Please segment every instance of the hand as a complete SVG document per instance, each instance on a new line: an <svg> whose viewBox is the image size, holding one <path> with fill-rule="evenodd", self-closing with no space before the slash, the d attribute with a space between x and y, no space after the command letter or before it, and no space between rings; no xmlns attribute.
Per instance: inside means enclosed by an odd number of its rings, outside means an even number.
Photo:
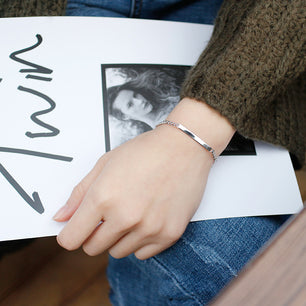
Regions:
<svg viewBox="0 0 306 306"><path fill-rule="evenodd" d="M213 163L212 155L183 133L172 127L164 125L141 135L102 156L93 169L73 191L67 203L53 218L58 221L69 221L57 238L59 244L69 250L76 249L82 245L85 252L90 255L96 255L106 250L114 257L119 258L124 257L134 252L138 259L146 259L159 253L172 245L180 238L199 205L204 191L209 171ZM170 115L169 119L184 124L201 137L204 132L211 137L210 143L219 154L225 147L235 131L226 120L203 103L183 100L174 110ZM200 123L204 116L204 123Z"/></svg>
<svg viewBox="0 0 306 306"><path fill-rule="evenodd" d="M133 253L140 259L145 259L154 255L169 247L179 239L196 210L199 204L203 194L209 170L213 162L210 153L206 152L197 144L177 130L168 126L161 126L156 129L141 135L110 152L102 156L93 169L74 190L66 205L56 220L64 221L72 217L58 237L59 244L70 251L83 245L84 252L90 255L96 255L108 249L111 255L117 258L123 257ZM102 219L103 223L99 224Z"/></svg>

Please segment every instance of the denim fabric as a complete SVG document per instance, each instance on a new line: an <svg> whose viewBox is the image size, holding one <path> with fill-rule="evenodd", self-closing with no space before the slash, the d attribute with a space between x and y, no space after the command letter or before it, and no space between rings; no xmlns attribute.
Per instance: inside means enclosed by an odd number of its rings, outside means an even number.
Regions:
<svg viewBox="0 0 306 306"><path fill-rule="evenodd" d="M202 221L190 223L181 239L173 246L160 254L147 260L142 261L137 259L134 255L118 260L110 257L108 271L108 276L111 287L110 299L113 305L130 306L185 305L205 305L232 279L237 275L239 271L271 236L288 217L247 217Z"/></svg>
<svg viewBox="0 0 306 306"><path fill-rule="evenodd" d="M66 15L71 16L93 16L116 17L123 17L167 20L189 22L198 23L213 24L214 19L223 0L193 0L189 1L183 0L116 0L68 0L66 11Z"/></svg>

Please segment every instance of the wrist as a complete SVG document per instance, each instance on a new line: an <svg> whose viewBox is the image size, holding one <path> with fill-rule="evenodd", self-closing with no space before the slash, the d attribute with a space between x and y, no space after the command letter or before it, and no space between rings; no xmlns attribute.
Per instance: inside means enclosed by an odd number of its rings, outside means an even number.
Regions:
<svg viewBox="0 0 306 306"><path fill-rule="evenodd" d="M215 150L216 154L220 155L224 149L225 149L235 132L235 128L230 123L227 118L223 117L219 112L205 103L189 98L183 98L180 102L172 111L167 118L169 120L183 125L199 137Z"/></svg>

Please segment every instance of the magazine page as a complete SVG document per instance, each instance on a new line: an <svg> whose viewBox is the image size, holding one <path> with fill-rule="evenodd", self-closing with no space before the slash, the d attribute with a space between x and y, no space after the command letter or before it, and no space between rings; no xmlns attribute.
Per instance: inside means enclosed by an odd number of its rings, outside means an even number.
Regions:
<svg viewBox="0 0 306 306"><path fill-rule="evenodd" d="M167 115L179 100L179 88L186 72L195 62L207 43L212 32L212 26L173 22L87 17L33 17L29 18L0 18L0 36L2 40L0 51L0 99L1 103L0 122L0 189L1 193L0 210L0 240L5 240L56 235L64 225L53 221L52 217L68 198L73 188L88 172L102 154L138 134L153 128L156 123ZM288 153L283 149L247 140L237 134L234 140L213 167L203 200L194 220L240 216L295 213L301 209L302 203ZM133 92L126 87L132 83L147 92L154 92L155 97L149 95L142 105L142 116L125 112L124 96ZM144 116L146 112L154 110L154 119ZM121 106L116 98L119 93L122 98ZM122 94L122 85L126 88Z"/></svg>

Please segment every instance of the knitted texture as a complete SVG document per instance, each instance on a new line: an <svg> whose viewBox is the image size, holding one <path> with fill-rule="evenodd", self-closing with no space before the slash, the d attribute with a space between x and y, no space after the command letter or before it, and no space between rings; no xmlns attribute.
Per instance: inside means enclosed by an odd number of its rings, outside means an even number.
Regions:
<svg viewBox="0 0 306 306"><path fill-rule="evenodd" d="M46 1L38 0L0 0L0 17L15 17L38 16L57 16L64 15L65 13L66 0L44 0Z"/></svg>
<svg viewBox="0 0 306 306"><path fill-rule="evenodd" d="M299 168L304 162L305 154L306 126L305 77L305 28L306 13L303 0L281 1L270 0L256 1L246 0L242 1L225 0L218 15L212 37L207 47L201 55L197 63L189 73L182 89L181 97L187 97L206 102L230 120L233 126L243 135L250 138L264 141L285 147L296 156Z"/></svg>

